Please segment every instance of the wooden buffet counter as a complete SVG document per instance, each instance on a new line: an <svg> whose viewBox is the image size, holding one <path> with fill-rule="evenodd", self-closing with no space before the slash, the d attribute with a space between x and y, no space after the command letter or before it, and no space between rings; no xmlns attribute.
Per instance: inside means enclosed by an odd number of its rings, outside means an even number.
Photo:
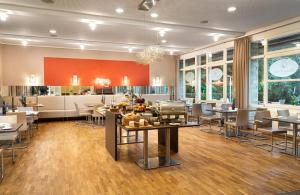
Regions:
<svg viewBox="0 0 300 195"><path fill-rule="evenodd" d="M117 162L118 158L117 151L119 145L141 143L143 143L144 147L143 150L144 158L136 161L139 166L144 169L150 169L162 167L178 165L180 164L178 161L171 158L171 150L176 153L179 151L178 142L178 131L180 128L187 127L200 126L196 123L192 123L182 124L175 126L167 124L163 124L159 126L155 126L131 127L121 125L121 115L118 113L114 113L107 110L106 116L105 135L106 147L108 151L111 155ZM148 156L148 132L154 130L158 130L158 144L165 146L165 156L150 158ZM118 135L121 136L120 132L121 128L129 132L143 132L143 140L138 139L130 140L132 141L127 140L123 142Z"/></svg>

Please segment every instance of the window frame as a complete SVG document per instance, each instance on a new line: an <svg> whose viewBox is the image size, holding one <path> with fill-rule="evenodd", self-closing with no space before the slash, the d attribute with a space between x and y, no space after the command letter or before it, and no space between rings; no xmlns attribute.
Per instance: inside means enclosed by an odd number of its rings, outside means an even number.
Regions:
<svg viewBox="0 0 300 195"><path fill-rule="evenodd" d="M269 51L268 44L269 39L274 39L286 36L290 36L298 32L299 34L299 30L296 32L291 32L275 36L271 36L263 38L257 39L252 39L251 42L265 41L264 48L264 55L253 56L252 57L250 52L249 66L251 66L251 60L262 58L263 58L264 64L264 84L263 99L263 103L261 104L251 104L251 102L248 103L250 107L254 107L261 106L277 108L288 109L300 109L300 106L289 104L273 104L269 103L269 93L268 91L269 83L276 82L299 82L300 84L300 78L298 79L289 79L273 80L269 80L268 75L268 60L271 58L281 57L293 55L300 55L300 47L289 48L273 51Z"/></svg>

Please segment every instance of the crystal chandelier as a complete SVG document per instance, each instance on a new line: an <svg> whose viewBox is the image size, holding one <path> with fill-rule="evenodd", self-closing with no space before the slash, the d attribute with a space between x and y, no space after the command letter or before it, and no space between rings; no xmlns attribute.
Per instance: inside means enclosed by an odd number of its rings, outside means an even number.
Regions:
<svg viewBox="0 0 300 195"><path fill-rule="evenodd" d="M137 54L138 60L139 63L143 64L147 64L149 65L157 61L162 57L164 56L164 49L160 46L158 36L159 38L159 34L157 32L156 39L157 44L155 43L152 45L148 46L141 52ZM149 11L152 7L156 5L156 3L160 0L144 0L141 4L139 8L143 7L143 5L147 7L147 5L149 9L140 9L144 11L144 17L145 29L147 29L146 16L146 11ZM145 36L147 33L148 32L145 32ZM146 37L145 38L146 40Z"/></svg>
<svg viewBox="0 0 300 195"><path fill-rule="evenodd" d="M151 64L159 60L164 54L164 50L158 45L153 45L144 49L142 52L138 53L139 62L143 64Z"/></svg>

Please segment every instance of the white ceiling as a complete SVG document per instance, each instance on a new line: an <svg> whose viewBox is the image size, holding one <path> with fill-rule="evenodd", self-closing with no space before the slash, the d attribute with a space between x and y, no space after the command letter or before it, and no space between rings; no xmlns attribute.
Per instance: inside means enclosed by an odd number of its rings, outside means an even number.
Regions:
<svg viewBox="0 0 300 195"><path fill-rule="evenodd" d="M290 18L299 16L300 0L162 0L149 12L138 11L137 8L141 0L54 0L55 4L46 4L39 0L0 0L0 9L13 11L6 22L0 22L0 39L3 43L12 44L20 44L20 39L28 39L30 45L35 45L74 48L78 48L80 43L85 43L87 49L107 50L118 51L127 51L127 47L133 47L137 50L157 42L156 32L152 28L161 27L172 29L167 33L165 38L168 42L162 45L168 50L175 50L179 53L188 51L197 47L213 43L213 38L208 36L211 33L221 33L226 35L220 38L223 39L239 36L250 30L285 20ZM98 25L96 31L91 31L86 23L80 21L84 19L100 20L103 24ZM234 13L228 13L226 9L230 6L236 6L238 10ZM52 37L48 34L50 29L55 29L58 33L58 37ZM121 7L126 11L122 14L116 14L114 10L118 7ZM155 19L150 17L150 12L155 12L159 14L159 18ZM201 24L201 20L208 20L209 24Z"/></svg>

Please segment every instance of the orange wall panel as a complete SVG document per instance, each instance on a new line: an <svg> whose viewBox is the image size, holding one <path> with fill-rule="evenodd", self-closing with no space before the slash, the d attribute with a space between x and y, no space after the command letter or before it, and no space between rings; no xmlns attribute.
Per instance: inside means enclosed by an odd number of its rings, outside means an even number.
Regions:
<svg viewBox="0 0 300 195"><path fill-rule="evenodd" d="M138 64L137 62L131 61L104 60L84 59L60 58L44 57L44 84L51 86L67 86L72 85L72 79L73 75L77 75L80 81L80 86L91 86L95 85L95 78L101 78L110 79L111 83L111 86L122 86L122 81L124 76L128 76L129 81L129 85L134 86L149 86L149 65Z"/></svg>

